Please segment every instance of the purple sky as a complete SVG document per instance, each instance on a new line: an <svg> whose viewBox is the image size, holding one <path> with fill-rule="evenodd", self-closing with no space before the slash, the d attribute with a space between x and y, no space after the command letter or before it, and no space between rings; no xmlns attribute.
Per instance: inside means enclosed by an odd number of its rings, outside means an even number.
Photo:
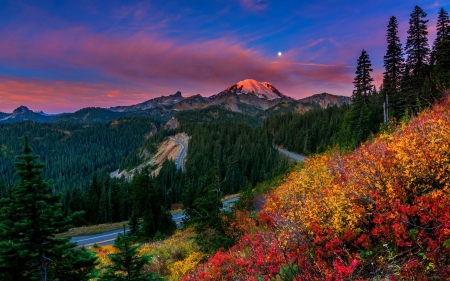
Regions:
<svg viewBox="0 0 450 281"><path fill-rule="evenodd" d="M0 1L0 112L10 112L21 105L50 113L71 112L87 106L105 107L135 104L158 96L172 94L179 90L186 96L197 94L207 96L216 94L234 83L248 78L270 82L284 94L297 98L323 92L351 96L356 62L363 48L368 52L373 63L376 85L380 86L383 69L383 56L386 50L385 31L389 18L395 14L400 24L400 40L405 44L410 14L417 3L427 14L430 46L434 41L436 20L440 7L450 11L450 1L370 1L291 1L273 0L119 1L113 0L93 1L89 0L71 1Z"/></svg>

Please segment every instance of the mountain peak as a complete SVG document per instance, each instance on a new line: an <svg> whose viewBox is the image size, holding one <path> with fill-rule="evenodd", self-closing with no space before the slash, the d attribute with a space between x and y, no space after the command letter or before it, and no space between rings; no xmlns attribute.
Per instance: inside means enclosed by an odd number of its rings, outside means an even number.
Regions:
<svg viewBox="0 0 450 281"><path fill-rule="evenodd" d="M253 79L245 79L227 88L222 92L220 94L232 93L240 95L241 94L252 94L260 98L268 100L273 100L283 98L291 99L280 92L271 84L267 82L259 82Z"/></svg>
<svg viewBox="0 0 450 281"><path fill-rule="evenodd" d="M129 106L122 106L110 107L109 110L116 112L129 112L136 111L145 110L153 108L160 106L170 106L175 104L183 100L184 98L181 93L182 92L178 91L176 93L168 96L162 96L145 101L145 102Z"/></svg>
<svg viewBox="0 0 450 281"><path fill-rule="evenodd" d="M17 108L13 111L13 115L14 113L17 114L29 112L33 112L30 110L25 106L21 106Z"/></svg>
<svg viewBox="0 0 450 281"><path fill-rule="evenodd" d="M304 102L310 102L315 103L319 105L323 108L326 108L327 106L331 106L335 105L340 106L344 104L350 104L351 102L351 97L343 96L339 96L327 93L323 92L325 93L316 94L299 100L299 101Z"/></svg>

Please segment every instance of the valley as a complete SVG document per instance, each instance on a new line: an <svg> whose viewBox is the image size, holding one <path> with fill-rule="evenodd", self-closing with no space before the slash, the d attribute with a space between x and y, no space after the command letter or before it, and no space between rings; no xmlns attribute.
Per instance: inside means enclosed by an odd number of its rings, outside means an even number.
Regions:
<svg viewBox="0 0 450 281"><path fill-rule="evenodd" d="M411 1L293 1L249 0L227 1L170 1L2 1L0 5L0 202L0 281L319 281L351 281L450 280L450 22L448 1L422 0L421 7Z"/></svg>

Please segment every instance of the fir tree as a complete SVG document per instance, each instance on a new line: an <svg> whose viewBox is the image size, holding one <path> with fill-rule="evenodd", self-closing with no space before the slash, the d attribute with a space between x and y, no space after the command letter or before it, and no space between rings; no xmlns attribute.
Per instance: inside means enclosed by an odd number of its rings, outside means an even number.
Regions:
<svg viewBox="0 0 450 281"><path fill-rule="evenodd" d="M88 280L90 272L95 268L97 258L91 253L83 249L75 249L76 243L69 242L69 238L60 239L55 238L55 234L67 231L71 226L71 220L80 213L76 213L68 217L63 217L60 201L62 195L54 195L49 186L50 182L43 179L41 175L45 165L38 160L39 156L32 154L32 150L25 137L25 146L22 155L17 157L18 162L14 163L19 179L18 185L12 187L12 197L2 200L0 215L0 280Z"/></svg>
<svg viewBox="0 0 450 281"><path fill-rule="evenodd" d="M91 184L90 186L86 205L88 209L87 218L89 222L94 223L101 223L101 219L102 217L100 213L99 215L99 209L100 201L102 190L101 184L98 183L98 179L96 174L94 174L92 178Z"/></svg>
<svg viewBox="0 0 450 281"><path fill-rule="evenodd" d="M372 85L373 79L371 75L372 70L369 56L364 49L357 61L357 69L355 73L356 75L353 83L355 88L352 97L352 108L351 127L353 139L357 144L366 139L370 133L370 124L367 119L370 118L371 112L369 111L367 103L374 90L374 86Z"/></svg>
<svg viewBox="0 0 450 281"><path fill-rule="evenodd" d="M433 45L433 48L431 58L431 63L434 68L434 74L437 81L436 82L438 85L438 90L442 90L442 88L446 88L450 86L450 21L448 12L441 8L438 19L436 28L437 30L437 35Z"/></svg>
<svg viewBox="0 0 450 281"><path fill-rule="evenodd" d="M139 244L133 245L132 243L133 239L131 235L126 234L124 228L124 233L119 233L117 238L114 243L114 247L117 251L116 253L107 255L112 263L104 267L100 279L105 281L110 280L144 281L159 281L165 280L152 272L146 273L145 270L145 266L149 264L152 258L151 256L147 255L140 256L139 252L139 248L143 245Z"/></svg>
<svg viewBox="0 0 450 281"><path fill-rule="evenodd" d="M152 239L158 231L165 235L169 235L173 233L176 228L171 215L168 215L168 210L163 205L162 193L156 188L155 180L150 176L147 168L143 168L140 173L136 174L133 178L131 185L132 192L131 199L133 203L133 212L131 220L131 225L133 233L137 233L141 237L145 239ZM140 221L139 218L143 219Z"/></svg>
<svg viewBox="0 0 450 281"><path fill-rule="evenodd" d="M383 80L383 92L385 93L389 108L393 111L394 115L398 120L404 112L404 100L400 94L400 89L404 63L402 48L398 34L398 25L396 17L392 16L389 21L387 29L387 45L388 43L386 54L384 57L384 64L385 70Z"/></svg>
<svg viewBox="0 0 450 281"><path fill-rule="evenodd" d="M428 20L424 20L427 15L419 6L415 6L409 21L409 27L407 41L405 47L405 52L407 56L405 74L404 84L407 91L404 93L406 104L411 113L415 114L418 110L417 102L423 102L423 99L428 100L429 98L427 94L422 92L422 86L428 73L429 48L427 34L428 36L427 25Z"/></svg>
<svg viewBox="0 0 450 281"><path fill-rule="evenodd" d="M370 95L373 89L372 81L374 81L370 74L373 70L371 67L371 62L369 56L364 49L361 54L357 61L357 69L355 73L356 75L354 81L354 85L355 89L352 96L352 100L358 100L362 96L366 96Z"/></svg>
<svg viewBox="0 0 450 281"><path fill-rule="evenodd" d="M0 179L0 199L3 198L9 197L8 196L8 194L7 189L3 182Z"/></svg>
<svg viewBox="0 0 450 281"><path fill-rule="evenodd" d="M198 245L202 247L204 251L212 253L219 248L227 245L227 240L224 234L220 217L222 205L221 198L221 184L224 183L220 181L217 170L215 168L211 168L205 176L204 180L201 186L198 187L195 198L191 205L185 207L185 212L186 216L185 223L194 227L196 234L196 240Z"/></svg>

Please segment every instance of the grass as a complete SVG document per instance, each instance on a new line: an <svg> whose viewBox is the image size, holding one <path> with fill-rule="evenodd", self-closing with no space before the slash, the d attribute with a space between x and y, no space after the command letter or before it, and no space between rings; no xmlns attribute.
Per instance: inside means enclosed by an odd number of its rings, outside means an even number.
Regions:
<svg viewBox="0 0 450 281"><path fill-rule="evenodd" d="M67 232L55 235L58 238L62 238L82 236L91 235L97 234L114 230L122 229L124 224L128 228L128 221L123 222L111 223L102 224L72 228ZM241 194L235 194L226 196L221 200L226 200L238 197ZM178 214L183 212L182 208L176 210L171 211L172 215Z"/></svg>
<svg viewBox="0 0 450 281"><path fill-rule="evenodd" d="M223 201L235 198L240 196L240 194L238 193L236 194L227 195L221 200Z"/></svg>
<svg viewBox="0 0 450 281"><path fill-rule="evenodd" d="M109 231L115 230L122 229L124 224L127 228L128 226L128 222L127 221L123 222L111 223L88 226L87 226L72 228L69 231L55 235L58 238L63 238L81 236L97 234Z"/></svg>

